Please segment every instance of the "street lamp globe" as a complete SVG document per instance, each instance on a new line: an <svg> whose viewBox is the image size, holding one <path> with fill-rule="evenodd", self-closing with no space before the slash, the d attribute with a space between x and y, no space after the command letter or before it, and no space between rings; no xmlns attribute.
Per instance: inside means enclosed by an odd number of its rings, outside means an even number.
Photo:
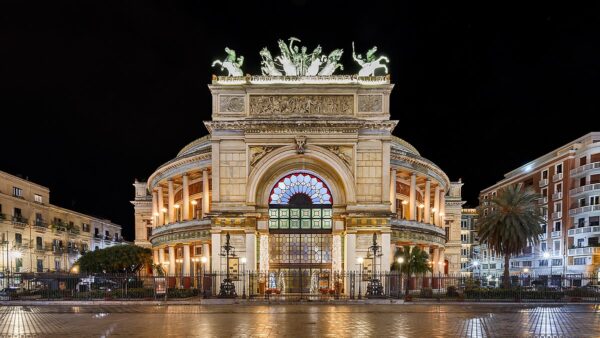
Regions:
<svg viewBox="0 0 600 338"><path fill-rule="evenodd" d="M404 258L402 257L398 257L397 261L400 265L401 264L404 262Z"/></svg>
<svg viewBox="0 0 600 338"><path fill-rule="evenodd" d="M204 257L200 257L202 258L200 259L203 264L207 263L208 259L206 256L202 256Z"/></svg>
<svg viewBox="0 0 600 338"><path fill-rule="evenodd" d="M363 262L363 258L362 257L358 257L357 259L357 263L360 264L364 263Z"/></svg>
<svg viewBox="0 0 600 338"><path fill-rule="evenodd" d="M479 264L479 262L477 261L475 261L472 263L474 267L477 267Z"/></svg>
<svg viewBox="0 0 600 338"><path fill-rule="evenodd" d="M546 258L546 259L550 257L550 253L546 251L546 252L543 253L543 257Z"/></svg>
<svg viewBox="0 0 600 338"><path fill-rule="evenodd" d="M244 264L247 262L246 258L244 257L241 258L241 263Z"/></svg>

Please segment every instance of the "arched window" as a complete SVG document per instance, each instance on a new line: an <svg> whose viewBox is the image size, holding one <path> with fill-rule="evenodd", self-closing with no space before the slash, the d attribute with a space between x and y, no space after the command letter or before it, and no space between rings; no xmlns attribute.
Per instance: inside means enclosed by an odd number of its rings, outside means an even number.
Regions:
<svg viewBox="0 0 600 338"><path fill-rule="evenodd" d="M323 229L328 230L332 229L332 201L331 192L327 185L319 178L312 174L304 172L294 172L283 177L276 183L271 192L269 200L269 229L294 230Z"/></svg>

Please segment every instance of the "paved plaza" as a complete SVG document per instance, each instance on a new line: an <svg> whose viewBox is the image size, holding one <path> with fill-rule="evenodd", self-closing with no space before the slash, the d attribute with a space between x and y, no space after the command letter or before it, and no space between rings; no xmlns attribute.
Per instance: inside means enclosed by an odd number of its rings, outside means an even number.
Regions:
<svg viewBox="0 0 600 338"><path fill-rule="evenodd" d="M422 304L398 305L310 305L298 304L265 306L249 305L223 305L219 306L179 305L69 306L5 306L0 309L0 336L70 336L85 337L132 336L155 337L163 336L246 337L368 336L427 337L459 336L472 337L596 337L600 335L600 305L486 305L482 304L450 305L426 305Z"/></svg>

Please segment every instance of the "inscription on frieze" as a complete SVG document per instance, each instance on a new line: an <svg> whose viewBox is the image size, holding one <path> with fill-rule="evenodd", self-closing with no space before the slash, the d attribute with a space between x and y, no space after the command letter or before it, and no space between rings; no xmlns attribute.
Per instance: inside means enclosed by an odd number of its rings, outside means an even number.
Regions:
<svg viewBox="0 0 600 338"><path fill-rule="evenodd" d="M226 113L235 113L244 112L244 95L219 95L219 111Z"/></svg>
<svg viewBox="0 0 600 338"><path fill-rule="evenodd" d="M358 112L383 112L383 105L382 103L383 99L382 95L358 95Z"/></svg>
<svg viewBox="0 0 600 338"><path fill-rule="evenodd" d="M352 95L252 95L250 98L250 115L257 116L281 115L353 115L354 105L354 99Z"/></svg>

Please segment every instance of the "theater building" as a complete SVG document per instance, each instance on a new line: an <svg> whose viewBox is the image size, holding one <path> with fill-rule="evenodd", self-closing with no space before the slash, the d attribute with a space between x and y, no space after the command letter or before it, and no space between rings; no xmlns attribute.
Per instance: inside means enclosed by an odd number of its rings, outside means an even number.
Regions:
<svg viewBox="0 0 600 338"><path fill-rule="evenodd" d="M317 76L214 76L209 87L212 94L212 120L204 122L210 134L189 143L170 161L157 168L145 182L135 182L136 244L153 249L155 263L163 265L170 274L195 274L201 267L201 257L207 257L206 270L225 271L227 263L221 252L228 233L236 255L244 265L239 269L298 276L286 281L286 292L306 291L313 275L325 276L344 271L389 271L396 248L405 245L420 246L429 252L435 274L448 274L460 270L460 222L461 216L460 183L452 183L439 167L424 157L408 142L392 135L394 129L410 128L390 119L390 94L393 87L388 76L325 75ZM380 249L375 257L367 250L373 244L374 233ZM455 248L447 251L449 243Z"/></svg>

